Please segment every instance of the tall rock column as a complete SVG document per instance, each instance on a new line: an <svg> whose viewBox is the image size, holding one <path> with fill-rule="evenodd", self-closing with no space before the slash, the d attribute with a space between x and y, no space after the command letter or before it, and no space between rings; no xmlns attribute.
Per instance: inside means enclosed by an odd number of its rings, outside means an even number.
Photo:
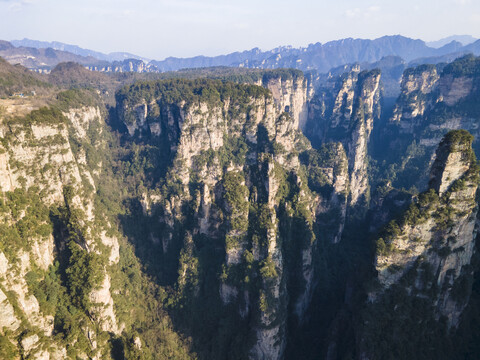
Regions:
<svg viewBox="0 0 480 360"><path fill-rule="evenodd" d="M361 359L384 359L394 354L395 358L445 358L445 354L453 350L450 340L458 325L471 293L473 270L471 263L475 245L476 232L477 206L475 199L478 186L479 171L471 145L474 137L464 130L456 130L448 132L439 145L431 172L430 188L419 195L402 217L389 223L377 241L377 251L375 265L378 274L370 285L369 299L359 321L358 352Z"/></svg>
<svg viewBox="0 0 480 360"><path fill-rule="evenodd" d="M457 326L460 316L468 301L469 291L467 277L471 275L470 263L475 246L477 207L475 200L479 176L475 156L471 147L473 136L462 129L448 132L437 149L436 158L431 171L430 189L420 195L417 202L413 203L400 221L392 221L387 227L384 237L379 240L376 262L379 283L384 290L396 285L408 287L410 294L418 296L428 296L434 306L435 318L446 316L448 327Z"/></svg>
<svg viewBox="0 0 480 360"><path fill-rule="evenodd" d="M380 81L381 75L379 70L365 71L360 72L358 67L340 76L329 79L323 88L317 90L315 96L311 101L306 133L313 143L318 145L330 142L341 142L347 153L350 188L349 204L354 207L363 199L368 200L368 177L367 172L368 162L367 158L369 141L375 122L380 118L380 98L381 94Z"/></svg>
<svg viewBox="0 0 480 360"><path fill-rule="evenodd" d="M368 144L371 133L373 129L375 119L379 118L379 110L378 112L380 92L379 94L380 75L379 71L361 72L358 77L356 102L353 111L353 116L350 122L350 138L347 145L350 177L350 204L354 206L363 198L367 200L369 187L367 170L368 164L367 156L368 154Z"/></svg>

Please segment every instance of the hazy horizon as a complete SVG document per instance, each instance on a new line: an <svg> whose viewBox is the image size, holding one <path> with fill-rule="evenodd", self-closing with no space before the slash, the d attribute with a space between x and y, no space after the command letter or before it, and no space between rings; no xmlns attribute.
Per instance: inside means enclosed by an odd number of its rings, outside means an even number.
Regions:
<svg viewBox="0 0 480 360"><path fill-rule="evenodd" d="M291 5L285 0L256 2L249 0L242 2L222 2L218 0L199 0L164 1L141 0L133 4L124 0L117 1L107 0L96 1L88 0L79 3L63 3L57 0L0 0L0 12L6 15L0 24L0 38L7 40L20 40L24 38L43 41L57 41L105 53L118 52L128 52L148 58L160 60L170 57L214 56L258 47L265 51L281 46L305 47L316 42L324 43L345 38L356 38L373 39L387 35L400 35L429 42L434 41L456 34L480 38L480 3L469 0L427 0L419 4L412 0L394 4L385 4L379 1L345 0L332 5L322 1L314 4L300 0Z"/></svg>
<svg viewBox="0 0 480 360"><path fill-rule="evenodd" d="M199 56L213 57L217 56L230 54L230 53L247 51L252 50L259 47L254 47L246 49L239 49L228 52L209 55L201 54L197 54L189 56L180 56L176 57L170 55L163 58L151 58L147 57L142 54L134 53L130 51L121 51L115 50L111 52L106 52L98 49L94 49L90 47L84 47L77 44L67 43L56 40L33 39L27 38L21 38L16 39L8 39L7 41L11 42L27 40L30 41L35 41L44 42L48 43L59 42L66 45L77 46L83 49L88 50L94 51L102 53L106 55L113 53L123 52L142 57L146 59L155 60L164 60L170 57L179 58L189 58ZM350 37L338 39L334 39L321 43L326 44L332 42L343 40L351 38L355 40L375 40L382 37L387 36L402 36L406 37L405 35L397 34L390 35L383 35L379 37L375 38L356 38ZM276 48L283 47L306 48L311 45L318 43L318 42L303 45L295 46L289 44L285 44L279 45L275 47L269 48L258 48L262 51L267 51L272 50ZM440 40L447 39L451 37L462 36L472 36L468 34L456 35L450 35L440 39L434 40L430 42L436 42ZM419 38L411 37L411 39L418 40L423 40L429 47L429 41ZM1 41L6 39L0 39Z"/></svg>

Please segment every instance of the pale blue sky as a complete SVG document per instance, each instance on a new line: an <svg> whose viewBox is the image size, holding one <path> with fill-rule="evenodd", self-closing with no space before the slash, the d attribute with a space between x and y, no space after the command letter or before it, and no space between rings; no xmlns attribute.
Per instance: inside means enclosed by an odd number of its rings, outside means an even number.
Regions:
<svg viewBox="0 0 480 360"><path fill-rule="evenodd" d="M0 39L10 40L26 38L49 41L59 41L103 52L125 51L160 60L168 56L216 55L256 47L266 50L282 45L306 46L310 43L323 42L347 37L370 38L398 34L429 41L455 34L469 34L480 38L480 0L331 0L244 0L240 1L218 0L76 0L0 0Z"/></svg>

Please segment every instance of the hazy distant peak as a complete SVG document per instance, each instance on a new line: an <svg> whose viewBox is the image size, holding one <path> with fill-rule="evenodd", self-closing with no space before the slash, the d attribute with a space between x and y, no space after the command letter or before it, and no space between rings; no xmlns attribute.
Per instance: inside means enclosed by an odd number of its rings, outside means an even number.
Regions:
<svg viewBox="0 0 480 360"><path fill-rule="evenodd" d="M0 40L0 50L6 50L10 49L14 47L10 42L2 40Z"/></svg>
<svg viewBox="0 0 480 360"><path fill-rule="evenodd" d="M446 54L447 53L451 53L459 51L460 49L464 47L464 46L461 42L454 40L450 42L437 49L442 52Z"/></svg>
<svg viewBox="0 0 480 360"><path fill-rule="evenodd" d="M107 55L111 59L108 61L121 61L129 59L141 60L145 62L148 62L152 59L145 58L131 53L125 52L112 52Z"/></svg>
<svg viewBox="0 0 480 360"><path fill-rule="evenodd" d="M425 43L430 47L436 48L440 48L454 41L461 43L463 46L468 45L478 40L478 39L470 35L454 35L435 41Z"/></svg>
<svg viewBox="0 0 480 360"><path fill-rule="evenodd" d="M38 49L45 48L51 48L57 50L66 51L76 55L85 56L85 57L90 56L100 60L112 62L113 61L122 61L128 59L137 59L146 62L151 60L134 54L123 52L115 52L108 54L106 54L92 50L82 48L76 45L66 44L61 42L53 41L54 42L40 41L25 38L21 40L12 40L11 44L16 47L29 47Z"/></svg>

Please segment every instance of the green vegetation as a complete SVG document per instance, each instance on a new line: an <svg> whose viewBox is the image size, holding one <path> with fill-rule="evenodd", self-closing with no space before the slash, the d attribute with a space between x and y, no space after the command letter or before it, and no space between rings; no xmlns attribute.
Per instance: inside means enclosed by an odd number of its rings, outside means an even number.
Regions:
<svg viewBox="0 0 480 360"><path fill-rule="evenodd" d="M405 79L411 76L417 76L421 75L426 72L430 73L436 70L436 65L430 64L423 64L412 68L408 68L404 71L403 76L404 80Z"/></svg>
<svg viewBox="0 0 480 360"><path fill-rule="evenodd" d="M273 79L278 79L279 77L282 81L289 80L293 80L302 79L303 75L302 71L295 69L276 69L272 70L264 70L263 72L262 81L265 85L269 81Z"/></svg>
<svg viewBox="0 0 480 360"><path fill-rule="evenodd" d="M24 96L31 96L32 91L41 92L49 92L52 87L43 76L30 71L22 66L18 65L10 65L7 61L0 57L0 98L6 98L18 93L24 93Z"/></svg>
<svg viewBox="0 0 480 360"><path fill-rule="evenodd" d="M358 75L358 85L356 86L362 87L364 86L364 82L374 77L381 75L381 70L379 69L374 69L372 70L365 70L361 71Z"/></svg>
<svg viewBox="0 0 480 360"><path fill-rule="evenodd" d="M474 137L466 130L461 129L459 130L452 130L447 133L443 138L439 146L442 147L448 146L448 151L458 151L458 147L461 147L461 150L467 151L471 148Z"/></svg>
<svg viewBox="0 0 480 360"><path fill-rule="evenodd" d="M49 210L42 200L37 187L32 187L27 190L19 188L12 192L5 193L3 201L0 201L0 216L2 216L2 221L0 225L0 249L7 257L11 261L15 261L17 252L21 249L26 249L30 248L35 240L40 239L44 239L50 235L52 231L52 227L49 217Z"/></svg>
<svg viewBox="0 0 480 360"><path fill-rule="evenodd" d="M441 202L439 197L433 188L420 194L417 201L411 203L406 211L397 219L391 220L383 229L379 238L376 243L376 247L377 255L382 256L387 256L392 253L395 249L393 242L396 238L402 234L402 229L406 227L413 226L423 223L427 219L432 216L441 217L441 215L437 212L447 208L447 205ZM443 216L439 223L443 223Z"/></svg>
<svg viewBox="0 0 480 360"><path fill-rule="evenodd" d="M67 120L59 110L51 107L44 107L33 111L28 114L24 117L19 117L11 119L7 122L10 126L15 125L19 125L23 128L33 125L37 125L38 126L42 125L53 126L62 126L66 125Z"/></svg>
<svg viewBox="0 0 480 360"><path fill-rule="evenodd" d="M229 211L230 226L232 230L246 231L248 226L246 213L248 213L248 188L243 184L245 180L243 178L238 172L229 172L225 174L223 181L224 192L224 199L226 202L226 206Z"/></svg>
<svg viewBox="0 0 480 360"><path fill-rule="evenodd" d="M101 258L96 254L91 252L87 252L83 249L74 241L70 241L68 247L71 254L69 258L68 266L66 270L67 286L74 302L74 304L81 308L88 310L92 305L89 298L91 291L103 281L103 266Z"/></svg>
<svg viewBox="0 0 480 360"><path fill-rule="evenodd" d="M45 272L35 267L25 276L28 286L39 302L41 310L46 314L54 315L55 327L55 338L67 346L69 355L73 356L77 354L90 352L90 344L83 330L84 326L89 323L88 313L92 305L89 300L89 295L92 289L98 285L103 275L103 267L100 263L99 255L89 253L83 249L79 248L75 241L79 241L82 237L79 226L80 214L67 206L56 209L48 209L43 202L38 189L32 187L27 190L17 189L13 192L6 194L6 200L2 205L3 213L11 216L10 230L4 229L2 239L2 252L5 252L11 261L16 258L19 249L28 250L33 245L32 240L46 241L54 229L57 236L57 241L67 241L68 248L62 253L61 258ZM68 187L64 192L68 194ZM52 224L51 218L55 219Z"/></svg>
<svg viewBox="0 0 480 360"><path fill-rule="evenodd" d="M26 280L29 287L38 301L41 309L46 315L55 315L60 301L64 298L66 298L66 292L64 287L62 287L62 283L59 271L59 263L57 260L53 265L52 264L44 274L37 270L33 270L26 274Z"/></svg>
<svg viewBox="0 0 480 360"><path fill-rule="evenodd" d="M260 275L261 275L263 279L267 280L277 278L278 274L276 270L275 265L271 257L269 257L262 261L262 263L260 269Z"/></svg>
<svg viewBox="0 0 480 360"><path fill-rule="evenodd" d="M222 148L219 149L219 160L222 167L228 166L231 162L235 165L244 166L245 162L248 151L248 147L246 142L243 138L239 137L228 137L224 136L224 142Z"/></svg>
<svg viewBox="0 0 480 360"><path fill-rule="evenodd" d="M471 54L469 54L445 66L443 70L443 75L452 75L456 77L465 76L480 76L480 58L476 57Z"/></svg>
<svg viewBox="0 0 480 360"><path fill-rule="evenodd" d="M301 162L307 167L308 185L311 190L319 193L326 198L330 197L333 190L332 179L327 178L327 172L330 170L334 176L339 175L341 170L345 170L347 164L343 162L345 161L345 153L338 153L338 144L334 143L323 144L318 150L311 149L301 153L299 157Z"/></svg>
<svg viewBox="0 0 480 360"><path fill-rule="evenodd" d="M277 78L284 80L303 78L303 74L300 70L294 69L258 69L226 67L219 66L217 67L210 67L202 68L186 69L158 74L154 76L161 80L172 79L184 79L189 80L205 78L246 84L255 84L260 82L267 83L270 79Z"/></svg>
<svg viewBox="0 0 480 360"><path fill-rule="evenodd" d="M89 90L72 89L71 89L57 93L57 99L56 106L63 111L68 111L71 109L79 108L87 106L99 106L99 101Z"/></svg>
<svg viewBox="0 0 480 360"><path fill-rule="evenodd" d="M395 285L382 296L382 300L368 305L363 312L362 319L365 325L362 335L364 351L368 351L371 359L392 359L448 359L447 354L454 354L454 344L447 338L447 326L444 319L436 320L430 298L410 295L402 286Z"/></svg>
<svg viewBox="0 0 480 360"><path fill-rule="evenodd" d="M149 103L153 101L158 101L161 108L164 104L184 104L182 108L187 108L194 104L206 103L209 107L217 106L221 107L222 103L227 100L232 101L230 105L231 108L242 105L248 105L252 99L257 99L270 96L269 91L262 87L251 85L245 85L217 80L204 79L188 80L179 79L177 80L168 80L152 82L138 82L128 87L123 88L117 92L116 97L117 103L121 106L130 108L138 104L143 100ZM133 123L135 119L128 115L124 120L128 123Z"/></svg>
<svg viewBox="0 0 480 360"><path fill-rule="evenodd" d="M14 359L18 357L19 355L18 351L15 345L11 343L7 336L0 334L0 357L6 359Z"/></svg>

